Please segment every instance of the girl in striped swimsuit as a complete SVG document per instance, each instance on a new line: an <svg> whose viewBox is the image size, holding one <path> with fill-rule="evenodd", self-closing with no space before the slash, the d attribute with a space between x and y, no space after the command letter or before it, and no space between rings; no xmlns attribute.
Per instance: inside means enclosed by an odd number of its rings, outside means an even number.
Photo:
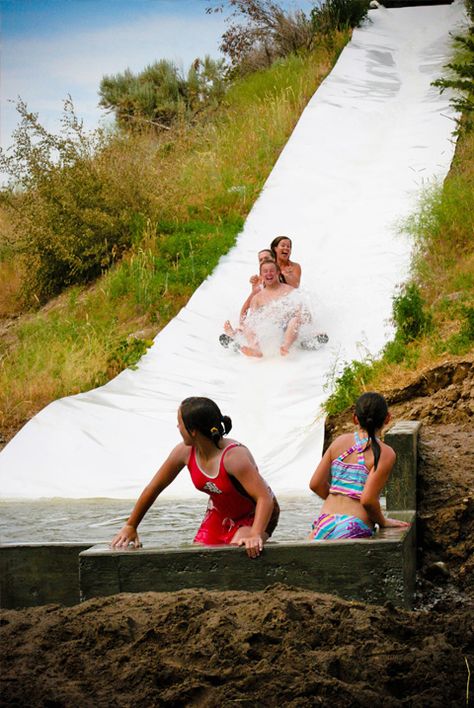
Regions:
<svg viewBox="0 0 474 708"><path fill-rule="evenodd" d="M381 394L369 392L360 396L356 403L353 420L358 429L353 433L341 435L329 446L310 481L310 489L325 500L320 515L313 524L310 536L312 540L355 538L367 538L373 535L375 523L382 527L408 526L403 522L385 517L380 506L379 496L388 479L396 459L393 449L378 439L381 429L391 420L385 399Z"/></svg>

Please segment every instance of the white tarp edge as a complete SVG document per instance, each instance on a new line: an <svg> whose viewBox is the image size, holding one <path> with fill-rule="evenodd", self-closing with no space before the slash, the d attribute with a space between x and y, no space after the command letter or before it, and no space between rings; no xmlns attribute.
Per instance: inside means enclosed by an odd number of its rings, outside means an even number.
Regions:
<svg viewBox="0 0 474 708"><path fill-rule="evenodd" d="M102 388L52 403L30 421L0 453L1 498L90 497L134 498L180 438L175 424L178 402L190 395L209 395L234 422L232 435L250 447L265 478L278 493L304 491L323 447L323 421L319 408L327 393L323 387L336 362L360 357L360 346L375 354L388 339L392 298L397 284L406 278L410 259L410 242L397 233L396 224L412 210L422 186L445 177L454 152L452 111L447 94L441 94L429 84L441 75L451 51L450 32L458 30L464 19L463 5L371 10L369 24L355 32L333 70L310 101L251 212L236 245L173 321L160 333L137 371L127 370ZM293 258L303 265L302 287L315 293L318 304L317 328L330 334L330 343L318 352L293 351L287 359L252 360L222 349L217 341L225 318L235 319L248 290L248 278L256 269L256 252L281 233L293 237ZM194 493L185 470L168 491L169 496L186 496Z"/></svg>

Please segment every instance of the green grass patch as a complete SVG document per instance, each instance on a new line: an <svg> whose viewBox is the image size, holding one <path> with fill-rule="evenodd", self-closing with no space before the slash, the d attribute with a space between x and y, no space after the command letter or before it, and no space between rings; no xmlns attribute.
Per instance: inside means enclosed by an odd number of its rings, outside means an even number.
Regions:
<svg viewBox="0 0 474 708"><path fill-rule="evenodd" d="M125 367L134 366L152 338L179 310L233 244L243 222L309 99L331 68L350 34L338 33L330 50L324 47L304 56L288 57L266 71L239 80L228 93L223 105L192 126L178 126L165 135L100 135L99 148L92 159L87 151L92 144L85 136L80 146L62 143L74 160L78 158L77 169L67 165L67 180L62 181L55 167L49 175L41 174L42 190L29 193L27 198L16 195L15 237L21 262L29 264L26 291L32 304L69 283L69 288L36 313L30 313L13 325L0 345L0 427L11 432L51 400L103 384ZM47 227L55 223L53 265L60 263L61 277L55 285L48 276L44 291L37 290L38 260L27 261L28 249L23 248L37 232L40 251L48 258L49 239ZM102 276L86 286L74 280L82 265L81 254L74 250L78 242L91 258L100 252ZM77 240L74 235L82 220L89 226ZM92 209L88 208L87 190L93 185ZM66 230L64 239L61 235L63 224Z"/></svg>
<svg viewBox="0 0 474 708"><path fill-rule="evenodd" d="M400 385L410 373L437 363L448 355L457 356L474 351L474 209L474 134L465 132L459 137L451 170L442 186L431 187L421 195L418 207L412 215L402 226L401 230L413 238L415 246L411 280L404 285L393 301L393 322L396 328L393 340L387 343L379 359L348 364L340 377L335 380L335 387L325 406L327 414L336 414L346 409L364 390L392 388Z"/></svg>
<svg viewBox="0 0 474 708"><path fill-rule="evenodd" d="M325 410L328 415L336 415L341 412L352 406L361 393L365 390L368 384L373 380L375 371L373 362L369 360L363 361L356 360L346 364L341 374L335 378L334 385L334 390L328 398L324 405Z"/></svg>

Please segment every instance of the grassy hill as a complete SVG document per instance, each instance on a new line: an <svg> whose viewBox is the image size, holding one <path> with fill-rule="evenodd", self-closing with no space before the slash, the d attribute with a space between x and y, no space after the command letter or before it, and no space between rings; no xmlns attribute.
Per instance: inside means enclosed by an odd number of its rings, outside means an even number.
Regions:
<svg viewBox="0 0 474 708"><path fill-rule="evenodd" d="M163 134L83 135L74 130L72 139L50 138L65 157L60 166L36 159L31 168L40 174L35 188L14 196L12 208L25 215L15 231L5 205L0 212L0 280L9 284L0 295L0 431L5 442L33 415L52 400L101 385L138 360L159 330L175 315L234 242L249 211L310 97L331 69L349 36L349 31L333 33L331 40L313 51L276 61L269 69L258 71L233 82L221 105L191 125L182 122ZM73 274L92 256L97 259L95 234L105 234L117 240L111 257L104 252L104 273L87 285L73 284L52 298L56 281L62 284ZM74 126L74 116L67 104L65 119ZM29 113L23 118L30 127L34 120Z"/></svg>

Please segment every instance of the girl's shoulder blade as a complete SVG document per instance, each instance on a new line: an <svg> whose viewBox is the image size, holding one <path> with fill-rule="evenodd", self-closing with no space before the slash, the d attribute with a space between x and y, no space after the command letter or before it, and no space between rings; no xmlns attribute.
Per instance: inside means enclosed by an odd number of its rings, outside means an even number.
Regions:
<svg viewBox="0 0 474 708"><path fill-rule="evenodd" d="M344 433L338 436L331 444L329 449L331 450L333 458L337 457L348 449L354 445L355 441L354 437L354 433Z"/></svg>

